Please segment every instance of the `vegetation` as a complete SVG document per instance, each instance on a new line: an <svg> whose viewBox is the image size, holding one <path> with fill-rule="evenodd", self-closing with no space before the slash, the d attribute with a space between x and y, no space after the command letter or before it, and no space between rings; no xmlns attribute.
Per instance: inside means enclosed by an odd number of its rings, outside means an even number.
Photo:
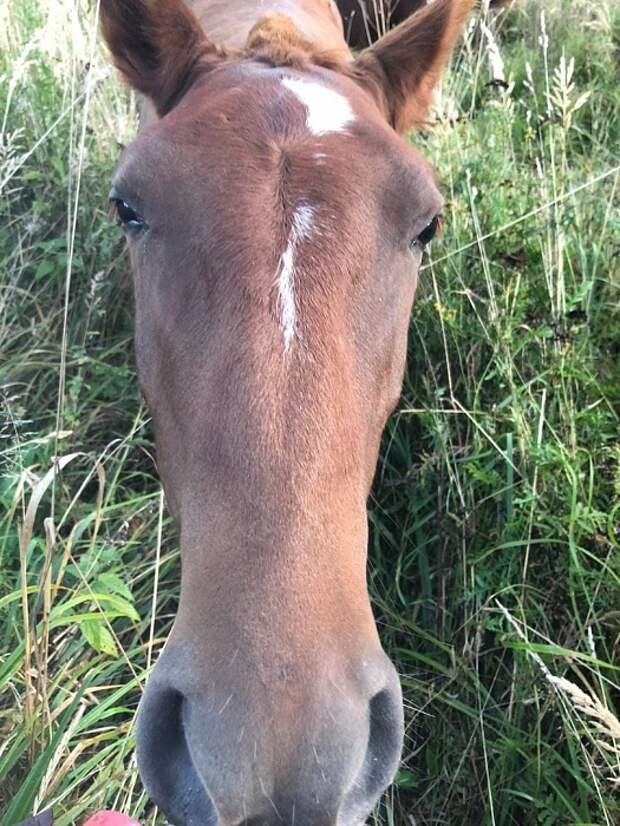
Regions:
<svg viewBox="0 0 620 826"><path fill-rule="evenodd" d="M618 299L620 267L620 9L615 0L522 0L516 7L474 20L442 88L434 129L410 138L435 162L447 200L444 239L435 243L425 265L411 327L409 364L401 405L387 427L369 510L371 529L369 582L384 643L401 671L409 727L402 769L376 814L375 824L608 824L620 823L620 724L614 710L619 682L620 305ZM2 393L0 515L0 808L6 825L53 805L59 826L80 822L99 807L120 808L150 824L162 822L142 789L134 764L132 720L150 664L156 659L175 615L179 581L178 551L154 467L150 424L136 382L132 352L131 289L121 235L106 214L106 194L115 161L135 127L134 105L111 70L97 41L93 5L85 0L15 0L0 9L0 364Z"/></svg>

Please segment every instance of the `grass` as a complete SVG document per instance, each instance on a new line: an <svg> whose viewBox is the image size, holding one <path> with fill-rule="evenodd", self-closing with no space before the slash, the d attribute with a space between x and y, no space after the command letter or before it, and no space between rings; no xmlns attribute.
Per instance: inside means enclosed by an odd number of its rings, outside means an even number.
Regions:
<svg viewBox="0 0 620 826"><path fill-rule="evenodd" d="M401 405L387 426L369 509L371 528L369 582L382 637L402 676L407 714L407 737L402 769L373 819L375 824L603 825L620 823L620 735L617 710L620 660L620 444L618 433L620 390L620 83L620 11L614 1L524 0L506 12L473 22L443 87L433 130L411 137L436 164L447 202L445 237L427 258L411 326L408 368ZM155 472L149 419L138 392L131 350L131 292L122 240L106 216L106 194L115 161L135 126L134 106L113 75L94 36L92 3L63 0L15 0L0 11L0 383L2 387L0 528L0 812L6 825L53 805L59 826L80 822L96 808L117 807L149 823L164 822L146 799L134 766L132 721L149 666L158 656L176 611L179 581L177 544ZM55 455L63 472L53 473Z"/></svg>

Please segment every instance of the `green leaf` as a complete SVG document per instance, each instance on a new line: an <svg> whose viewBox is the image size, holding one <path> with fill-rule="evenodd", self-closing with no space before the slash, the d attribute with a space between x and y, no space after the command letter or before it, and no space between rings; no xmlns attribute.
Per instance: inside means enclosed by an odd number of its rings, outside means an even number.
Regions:
<svg viewBox="0 0 620 826"><path fill-rule="evenodd" d="M48 260L42 260L38 266L35 272L35 280L39 280L46 276L51 274L55 268L54 264Z"/></svg>
<svg viewBox="0 0 620 826"><path fill-rule="evenodd" d="M115 594L124 598L129 603L133 603L133 596L128 586L121 578L118 574L111 572L103 572L98 575L93 585L93 590L108 593Z"/></svg>
<svg viewBox="0 0 620 826"><path fill-rule="evenodd" d="M419 785L419 781L412 772L402 769L397 772L394 782L397 787L405 789L416 789Z"/></svg>
<svg viewBox="0 0 620 826"><path fill-rule="evenodd" d="M83 594L69 599L52 611L52 616L63 615L70 612L72 608L78 605L86 603L103 603L112 608L116 615L123 615L137 622L140 618L134 607L127 600L115 595L102 593L93 591L87 594Z"/></svg>
<svg viewBox="0 0 620 826"><path fill-rule="evenodd" d="M96 652L106 654L112 657L117 656L118 649L114 639L108 628L102 620L86 620L79 623L80 631L85 639Z"/></svg>
<svg viewBox="0 0 620 826"><path fill-rule="evenodd" d="M52 758L66 732L82 698L82 693L79 689L65 712L60 718L54 732L46 746L34 763L17 791L4 815L3 824L12 824L17 823L31 815L34 801L45 773L49 769Z"/></svg>

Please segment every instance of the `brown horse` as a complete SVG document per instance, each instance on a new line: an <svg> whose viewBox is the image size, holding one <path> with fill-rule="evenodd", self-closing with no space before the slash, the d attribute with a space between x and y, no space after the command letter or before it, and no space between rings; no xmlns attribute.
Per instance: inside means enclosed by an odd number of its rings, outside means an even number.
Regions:
<svg viewBox="0 0 620 826"><path fill-rule="evenodd" d="M401 23L414 13L427 4L428 0L337 0L337 5L343 20L345 37L348 43L352 48L359 49L366 47L391 28ZM511 0L489 0L489 7L494 8L505 5Z"/></svg>
<svg viewBox="0 0 620 826"><path fill-rule="evenodd" d="M337 0L337 5L343 20L345 38L351 47L358 49L368 46L391 28L399 24L426 4L427 0Z"/></svg>
<svg viewBox="0 0 620 826"><path fill-rule="evenodd" d="M341 18L331 0L195 2L192 9L179 0L101 0L103 32L114 60L128 82L151 101L153 113L119 163L110 196L126 233L134 279L136 310L136 352L141 385L153 415L159 467L171 510L179 523L182 564L181 598L174 629L148 683L138 715L137 750L140 773L151 796L175 825L359 826L395 774L403 737L402 701L397 673L380 646L366 588L367 500L385 421L398 399L404 369L408 323L423 249L437 229L442 203L430 166L398 134L425 119L434 86L474 0L436 0L354 59L345 43Z"/></svg>

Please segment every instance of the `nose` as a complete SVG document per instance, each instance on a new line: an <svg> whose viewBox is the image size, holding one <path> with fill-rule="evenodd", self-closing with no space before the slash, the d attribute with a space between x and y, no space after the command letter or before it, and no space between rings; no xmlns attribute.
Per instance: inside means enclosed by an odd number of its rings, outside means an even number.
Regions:
<svg viewBox="0 0 620 826"><path fill-rule="evenodd" d="M142 779L152 799L175 826L218 826L217 812L195 768L188 746L185 729L186 719L183 696L176 690L161 684L153 676L148 684L140 705L138 720L136 749L139 769Z"/></svg>
<svg viewBox="0 0 620 826"><path fill-rule="evenodd" d="M174 826L361 826L397 770L403 736L402 699L396 671L381 651L374 664L359 663L360 680L309 680L306 673L301 680L281 675L277 684L267 687L258 674L252 679L225 686L217 676L201 680L199 687L166 651L149 680L138 714L137 741L138 766L147 791Z"/></svg>

